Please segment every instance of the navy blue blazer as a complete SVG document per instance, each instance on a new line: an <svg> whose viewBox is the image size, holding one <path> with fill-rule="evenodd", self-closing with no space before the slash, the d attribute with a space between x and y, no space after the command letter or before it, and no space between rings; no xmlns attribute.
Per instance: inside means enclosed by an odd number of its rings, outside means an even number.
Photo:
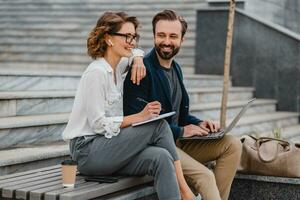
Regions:
<svg viewBox="0 0 300 200"><path fill-rule="evenodd" d="M124 84L123 108L125 116L137 113L143 110L146 104L147 103L142 102L137 99L138 97L143 99L149 102L154 101L158 101L161 103L161 107L165 110L161 110L161 114L172 111L172 103L170 93L170 88L169 83L159 63L156 53L155 49L151 49L153 50L144 57L144 64L146 67L146 77L140 81L140 85L133 84L130 79L131 75L130 69L126 77ZM166 119L170 125L175 141L180 136L181 132L181 127L190 124L198 124L202 121L193 116L189 112L189 98L187 92L183 83L183 78L181 69L179 65L174 61L172 62L179 80L182 92L182 100L180 106L180 111L179 115L178 124L171 124L171 117Z"/></svg>

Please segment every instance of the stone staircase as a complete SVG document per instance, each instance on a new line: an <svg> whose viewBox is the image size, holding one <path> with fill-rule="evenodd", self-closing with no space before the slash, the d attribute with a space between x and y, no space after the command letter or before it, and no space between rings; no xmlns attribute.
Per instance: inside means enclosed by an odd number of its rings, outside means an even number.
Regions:
<svg viewBox="0 0 300 200"><path fill-rule="evenodd" d="M71 1L65 1L59 0L55 1L43 0L45 1L23 0L11 1L1 0L0 11L0 52L1 68L6 68L18 69L20 68L33 69L78 70L83 70L91 60L86 54L86 41L87 35L103 12L109 10L122 10L138 17L141 22L141 27L140 31L141 35L140 47L147 51L151 49L153 45L152 38L152 27L151 23L153 15L157 12L163 9L175 9L188 20L189 26L187 34L187 38L181 52L178 56L178 60L184 64L184 71L190 74L194 72L194 57L196 9L207 5L204 0L163 0L158 2L154 0L146 1L131 0L127 1L114 0L112 1L94 0L86 2L81 0Z"/></svg>
<svg viewBox="0 0 300 200"><path fill-rule="evenodd" d="M49 158L54 163L68 156L68 148L61 138L61 134L68 120L69 113L70 113L77 83L80 77L79 72L78 74L60 71L59 74L42 72L35 71L34 75L15 73L1 73L0 80L4 80L0 87L0 108L1 112L0 125L0 150L1 164L0 173L3 174L49 165ZM237 127L233 130L233 134L239 136L243 134L254 132L269 134L274 127L281 127L285 136L290 138L299 134L298 113L276 112L276 101L264 99L257 99L252 107L247 111L246 116L242 118ZM222 77L211 75L185 75L185 82L188 88L191 102L191 109L192 113L202 118L218 119L220 106ZM245 87L231 87L229 95L228 112L228 121L237 113L247 100L253 97L254 89ZM15 85L14 83L8 80L15 80ZM201 87L195 88L194 84ZM12 83L9 87L6 83Z"/></svg>
<svg viewBox="0 0 300 200"><path fill-rule="evenodd" d="M151 20L154 13L166 8L175 9L186 18L189 24L189 31L186 36L186 40L177 59L183 67L185 81L190 97L192 113L203 119L209 118L217 120L219 116L220 105L223 77L215 75L194 75L195 18L197 8L207 6L207 2L199 0L162 0L158 2L154 0L135 0L121 1L117 0L103 1L91 0L87 1L77 0L16 0L12 1L0 0L0 175L57 164L68 156L68 145L61 140L61 134L68 120L77 86L81 73L91 60L86 56L86 38L89 31L95 23L101 13L107 10L117 10L121 9L137 16L142 22L140 46L147 51L153 46L152 37ZM258 133L269 136L274 128L281 128L283 137L300 142L300 136L299 113L281 112L276 112L276 101L269 99L257 99L254 104L231 133L238 136L249 133ZM246 102L254 96L255 89L247 87L231 87L229 91L228 113L228 123Z"/></svg>

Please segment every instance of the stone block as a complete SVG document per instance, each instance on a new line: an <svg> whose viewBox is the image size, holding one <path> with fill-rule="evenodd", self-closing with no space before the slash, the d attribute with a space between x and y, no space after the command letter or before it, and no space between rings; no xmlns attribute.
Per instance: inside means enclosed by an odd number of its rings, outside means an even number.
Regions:
<svg viewBox="0 0 300 200"><path fill-rule="evenodd" d="M39 144L45 144L53 142L62 141L62 135L61 135L64 129L66 124L56 124L52 125L48 125L32 127L17 128L7 129L1 129L0 132L0 149L15 147L20 146L18 147L25 146Z"/></svg>
<svg viewBox="0 0 300 200"><path fill-rule="evenodd" d="M295 199L300 199L300 195L299 191L300 185L300 179L290 178L273 177L265 176L249 175L237 174L233 182L231 190L229 200L237 200L241 199L246 200L254 200L261 199L265 200L274 199L278 200Z"/></svg>

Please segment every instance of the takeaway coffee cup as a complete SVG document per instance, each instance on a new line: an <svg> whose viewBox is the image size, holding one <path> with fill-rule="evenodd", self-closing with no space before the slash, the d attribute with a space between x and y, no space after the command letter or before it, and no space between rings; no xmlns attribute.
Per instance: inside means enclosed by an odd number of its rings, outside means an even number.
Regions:
<svg viewBox="0 0 300 200"><path fill-rule="evenodd" d="M63 187L67 187L74 188L75 184L77 168L77 164L76 161L70 160L66 160L61 163L62 167L61 166L62 176L62 181Z"/></svg>

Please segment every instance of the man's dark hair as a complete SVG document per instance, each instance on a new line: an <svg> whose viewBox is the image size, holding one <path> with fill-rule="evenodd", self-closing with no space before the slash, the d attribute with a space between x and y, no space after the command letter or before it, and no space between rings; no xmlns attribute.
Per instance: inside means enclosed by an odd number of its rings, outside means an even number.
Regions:
<svg viewBox="0 0 300 200"><path fill-rule="evenodd" d="M183 18L183 17L177 15L175 11L166 9L161 12L157 13L153 18L152 23L153 33L155 36L155 31L157 22L161 20L175 21L177 20L181 23L182 27L182 36L183 38L185 34L187 29L187 23Z"/></svg>

